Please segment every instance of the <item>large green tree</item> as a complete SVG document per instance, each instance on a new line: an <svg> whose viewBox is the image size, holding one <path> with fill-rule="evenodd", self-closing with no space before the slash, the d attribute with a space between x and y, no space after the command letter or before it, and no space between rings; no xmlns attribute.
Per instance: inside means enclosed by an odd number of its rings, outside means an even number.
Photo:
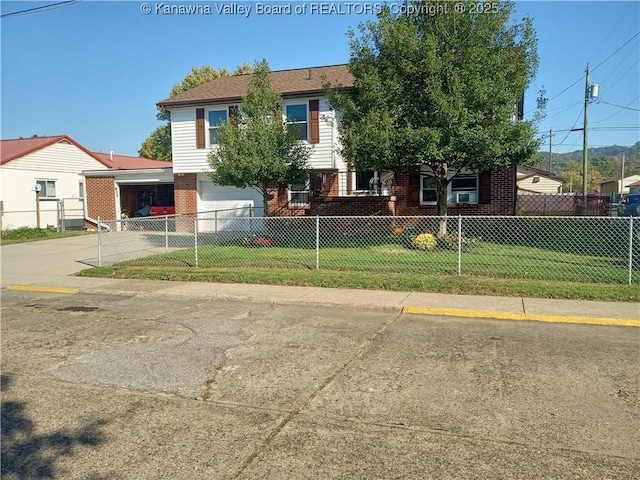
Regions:
<svg viewBox="0 0 640 480"><path fill-rule="evenodd" d="M156 116L158 120L164 123L157 128L144 140L138 153L141 157L167 161L171 161L172 157L171 132L170 123L170 112L159 107ZM190 72L179 82L174 84L170 92L169 96L174 96L187 91L198 86L220 77L229 75L229 72L223 68L215 68L209 65L199 67L192 67ZM247 74L252 72L250 64L242 64L237 67L233 75Z"/></svg>
<svg viewBox="0 0 640 480"><path fill-rule="evenodd" d="M299 140L299 130L286 128L286 121L282 113L282 97L270 84L268 63L264 60L255 64L251 79L236 118L227 123L221 123L217 133L217 146L212 149L209 158L213 171L211 178L213 182L219 185L243 188L252 188L258 191L263 197L265 216L268 215L268 201L271 188L305 183L308 175L308 161L311 151L310 147Z"/></svg>
<svg viewBox="0 0 640 480"><path fill-rule="evenodd" d="M498 169L524 162L534 155L539 145L532 122L514 122L516 104L522 97L537 69L536 38L529 17L514 23L511 18L515 5L507 2L486 2L487 13L478 13L481 3L462 1L454 5L461 13L456 12L452 3L437 1L407 1L407 13L394 13L384 8L375 21L360 25L358 33L350 31L350 70L354 77L354 88L347 91L328 91L333 106L343 114L340 129L343 156L355 169L403 172L413 171L423 165L435 179L437 203L436 214L443 216L447 213L447 186L452 177L464 171L484 171Z"/></svg>

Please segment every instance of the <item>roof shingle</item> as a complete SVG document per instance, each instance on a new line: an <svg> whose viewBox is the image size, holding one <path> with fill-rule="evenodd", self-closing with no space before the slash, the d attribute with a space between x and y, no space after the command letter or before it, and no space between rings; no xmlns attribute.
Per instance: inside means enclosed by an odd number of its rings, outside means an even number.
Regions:
<svg viewBox="0 0 640 480"><path fill-rule="evenodd" d="M291 70L272 71L269 75L272 86L284 97L310 95L322 93L325 81L338 88L347 88L353 86L353 78L346 64L338 65L295 69ZM245 95L251 74L222 77L213 80L192 89L159 102L158 105L165 108L179 106L203 104L212 102L239 101Z"/></svg>

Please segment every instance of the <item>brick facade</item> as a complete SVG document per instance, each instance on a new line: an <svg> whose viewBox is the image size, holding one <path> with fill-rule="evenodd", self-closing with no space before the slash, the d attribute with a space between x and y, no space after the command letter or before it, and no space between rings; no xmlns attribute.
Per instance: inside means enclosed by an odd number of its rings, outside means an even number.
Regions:
<svg viewBox="0 0 640 480"><path fill-rule="evenodd" d="M115 219L117 215L116 210L116 197L115 193L116 187L115 178L112 176L108 177L86 177L86 197L85 199L88 217L95 220L99 218L102 220L111 220ZM93 228L96 226L85 220L85 228Z"/></svg>
<svg viewBox="0 0 640 480"><path fill-rule="evenodd" d="M174 201L176 217L176 231L187 232L193 232L195 227L192 216L184 217L179 215L194 214L198 211L197 176L196 172L187 174L174 174Z"/></svg>
<svg viewBox="0 0 640 480"><path fill-rule="evenodd" d="M338 179L337 174L326 175L327 181L324 189L325 195L320 196L311 191L309 205L305 207L292 207L288 205L288 192L286 188L272 190L269 202L269 214L273 216L298 216L302 215L337 216L365 216L369 215L384 216L430 216L435 215L436 205L420 205L418 201L412 201L410 178L409 174L401 174L397 176L397 182L392 196L358 196L338 197ZM514 215L515 183L514 168L491 172L490 202L485 204L449 204L447 210L448 215ZM413 198L419 198L414 193Z"/></svg>
<svg viewBox="0 0 640 480"><path fill-rule="evenodd" d="M491 173L490 203L484 204L449 204L447 208L447 215L513 215L515 202L515 177L513 167ZM421 205L417 202L411 202L410 195L409 174L398 175L395 191L397 199L396 206L396 215L407 216L426 216L435 215L436 205Z"/></svg>

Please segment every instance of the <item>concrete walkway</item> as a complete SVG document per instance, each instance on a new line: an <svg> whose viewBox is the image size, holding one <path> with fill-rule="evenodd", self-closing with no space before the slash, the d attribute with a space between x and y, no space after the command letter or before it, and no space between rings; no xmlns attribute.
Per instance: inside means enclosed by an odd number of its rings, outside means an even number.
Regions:
<svg viewBox="0 0 640 480"><path fill-rule="evenodd" d="M156 281L148 280L124 280L78 277L73 274L89 266L82 261L96 257L97 239L94 235L2 246L0 251L2 262L1 288L59 291L63 293L78 292L124 294L134 296L190 297L204 299L228 299L279 304L329 305L348 308L379 310L401 310L407 313L521 320L620 325L640 327L640 305L633 303L505 297L493 297L412 292L382 291L262 285Z"/></svg>

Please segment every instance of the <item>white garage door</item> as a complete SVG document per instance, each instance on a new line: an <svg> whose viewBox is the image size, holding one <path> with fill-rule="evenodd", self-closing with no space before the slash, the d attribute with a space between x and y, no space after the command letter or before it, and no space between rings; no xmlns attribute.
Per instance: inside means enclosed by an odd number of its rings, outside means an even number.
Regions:
<svg viewBox="0 0 640 480"><path fill-rule="evenodd" d="M219 186L207 181L198 181L198 193L199 231L206 232L233 231L255 231L258 226L255 219L249 221L249 217L263 217L262 198L258 192L252 189L241 189L233 187Z"/></svg>

